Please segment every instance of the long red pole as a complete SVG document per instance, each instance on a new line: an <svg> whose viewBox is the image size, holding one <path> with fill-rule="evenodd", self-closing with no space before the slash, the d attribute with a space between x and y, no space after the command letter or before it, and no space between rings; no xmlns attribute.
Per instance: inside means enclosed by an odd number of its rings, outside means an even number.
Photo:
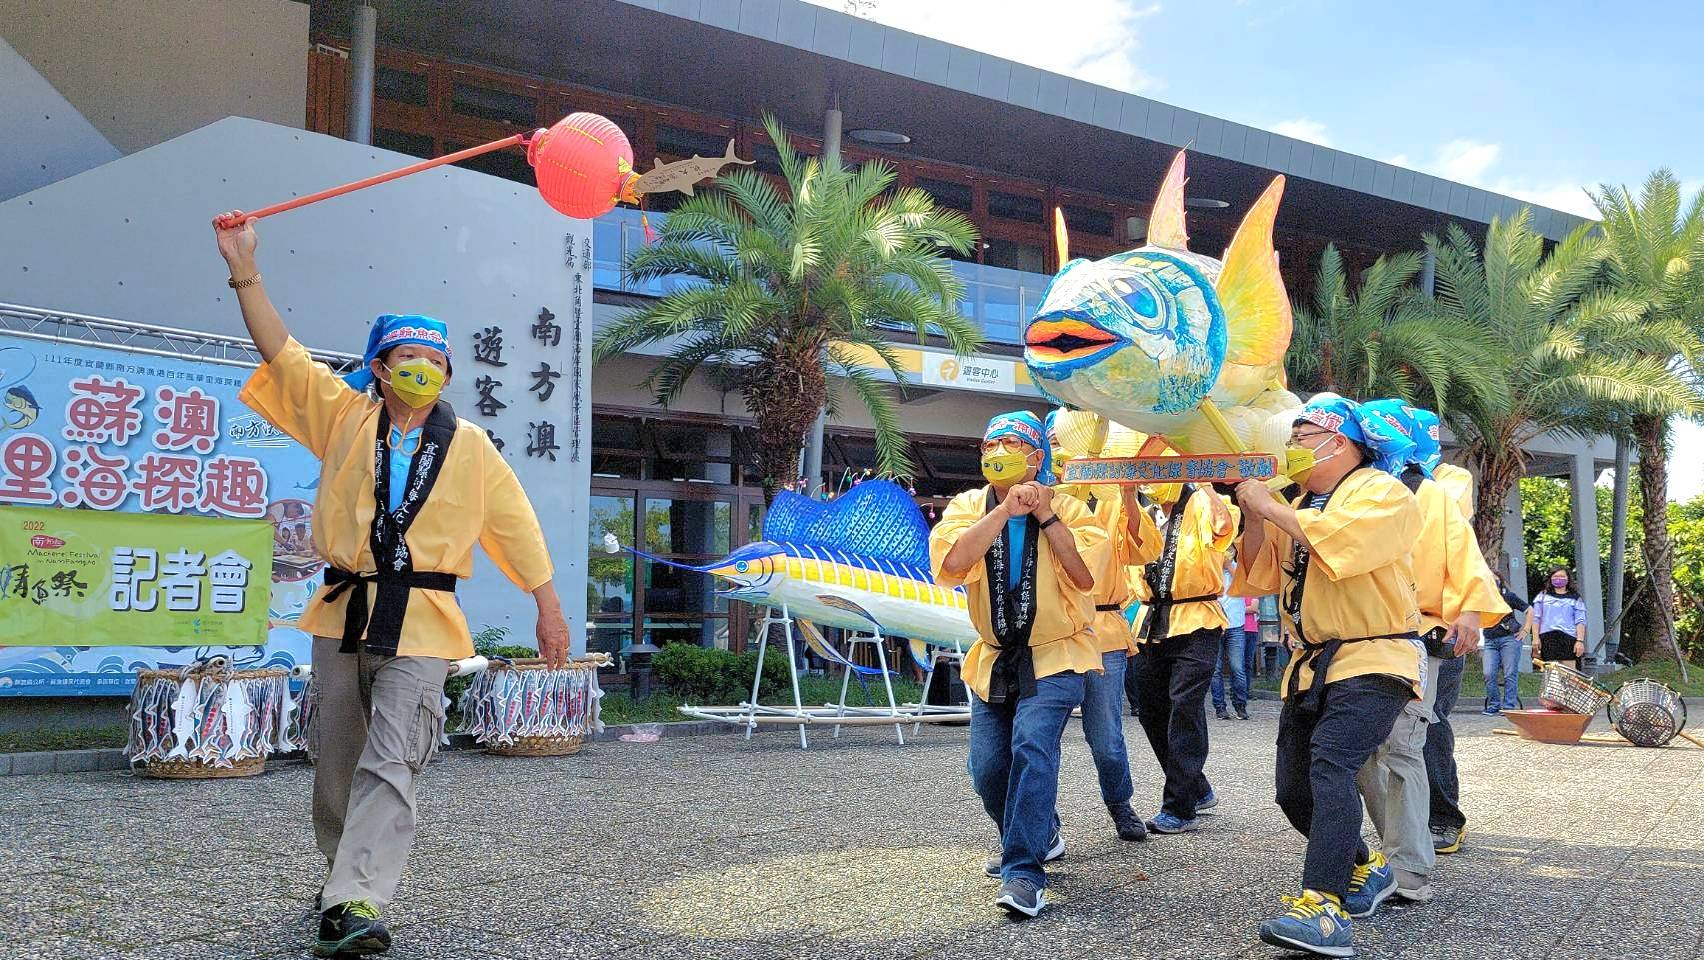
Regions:
<svg viewBox="0 0 1704 960"><path fill-rule="evenodd" d="M220 227L228 229L242 222L255 220L376 185L446 164L452 164L465 159L528 142L536 133L520 134L423 161L398 169L244 213L241 218L220 217Z"/></svg>

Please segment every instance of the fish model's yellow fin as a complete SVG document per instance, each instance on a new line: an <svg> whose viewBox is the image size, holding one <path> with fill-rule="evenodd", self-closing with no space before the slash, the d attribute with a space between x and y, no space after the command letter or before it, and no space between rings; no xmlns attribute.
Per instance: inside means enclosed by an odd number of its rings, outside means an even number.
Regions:
<svg viewBox="0 0 1704 960"><path fill-rule="evenodd" d="M1055 212L1053 238L1055 246L1057 268L1062 269L1069 260L1069 241L1066 223L1062 208L1055 206Z"/></svg>
<svg viewBox="0 0 1704 960"><path fill-rule="evenodd" d="M1179 151L1173 160L1161 185L1150 215L1147 233L1147 243L1154 246L1177 250L1188 250L1188 238L1185 221L1184 190L1187 180L1185 169L1185 151Z"/></svg>
<svg viewBox="0 0 1704 960"><path fill-rule="evenodd" d="M1255 366L1278 362L1285 355L1292 332L1292 310L1279 269L1278 256L1273 245L1273 227L1286 178L1277 176L1242 220L1223 257L1223 267L1214 286L1227 320L1229 339L1226 360L1232 363Z"/></svg>

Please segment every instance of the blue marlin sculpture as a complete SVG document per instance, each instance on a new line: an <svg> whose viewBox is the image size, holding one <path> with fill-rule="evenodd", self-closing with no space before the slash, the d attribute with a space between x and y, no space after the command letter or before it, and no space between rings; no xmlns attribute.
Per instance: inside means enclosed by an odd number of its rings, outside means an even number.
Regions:
<svg viewBox="0 0 1704 960"><path fill-rule="evenodd" d="M1145 246L1096 261L1065 258L1066 242L1062 216L1056 227L1062 269L1051 281L1025 334L1025 361L1037 385L1047 396L1146 434L1161 435L1183 453L1256 451L1281 455L1290 424L1282 419L1301 404L1285 387L1283 364L1293 325L1271 233L1285 180L1278 176L1250 209L1220 261L1188 250L1184 211L1184 155L1181 151L1171 164L1153 209Z"/></svg>
<svg viewBox="0 0 1704 960"><path fill-rule="evenodd" d="M822 503L789 491L779 494L765 516L762 541L744 545L721 560L702 565L683 564L628 547L633 554L658 563L712 575L732 584L720 594L788 612L818 625L868 633L873 625L885 634L964 651L976 640L963 589L942 587L933 582L927 551L928 526L905 490L887 479L862 482L831 502ZM618 547L613 536L605 536L606 549Z"/></svg>

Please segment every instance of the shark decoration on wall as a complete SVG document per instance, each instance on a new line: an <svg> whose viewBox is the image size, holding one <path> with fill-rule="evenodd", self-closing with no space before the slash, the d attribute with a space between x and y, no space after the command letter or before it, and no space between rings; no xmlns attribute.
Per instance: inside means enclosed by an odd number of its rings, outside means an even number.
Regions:
<svg viewBox="0 0 1704 960"><path fill-rule="evenodd" d="M1055 228L1061 263L1025 333L1025 360L1036 384L1049 397L1146 434L1162 436L1181 453L1258 452L1281 456L1299 399L1286 388L1283 361L1292 331L1292 315L1273 244L1273 228L1285 181L1277 176L1247 213L1220 261L1189 251L1184 209L1185 155L1180 151L1172 162L1154 204L1145 246L1100 260L1066 259L1067 243L1062 215Z"/></svg>
<svg viewBox="0 0 1704 960"><path fill-rule="evenodd" d="M636 204L641 194L677 191L694 196L695 185L704 179L719 176L723 167L731 164L750 165L755 161L739 159L735 154L735 141L730 139L724 156L706 158L695 154L691 158L667 163L655 158L653 169L633 179L624 186L622 199Z"/></svg>
<svg viewBox="0 0 1704 960"><path fill-rule="evenodd" d="M763 540L743 545L723 559L702 565L683 564L630 547L624 548L646 560L716 576L732 585L719 594L787 612L817 625L867 633L875 625L883 634L965 651L976 639L963 589L938 586L930 573L927 549L928 525L905 490L889 480L868 480L826 504L790 491L779 494L764 517ZM605 535L606 550L623 549L612 535Z"/></svg>

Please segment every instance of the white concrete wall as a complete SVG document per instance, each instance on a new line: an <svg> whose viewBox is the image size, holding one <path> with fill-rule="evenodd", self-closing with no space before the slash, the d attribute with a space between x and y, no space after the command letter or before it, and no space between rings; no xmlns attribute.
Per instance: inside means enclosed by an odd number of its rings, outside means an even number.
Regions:
<svg viewBox="0 0 1704 960"><path fill-rule="evenodd" d="M457 359L448 397L463 417L494 425L547 530L565 608L574 624L583 623L590 415L590 223L566 219L547 207L531 187L457 168L443 168L261 221L259 259L269 291L297 337L312 348L360 353L373 317L381 313L422 313L442 318L450 327ZM414 158L284 127L235 117L0 204L0 301L235 336L246 336L208 221L218 211L259 206L403 165ZM532 604L481 558L474 582L460 594L474 624L508 625L523 640L532 634ZM474 363L472 334L492 324L503 328L507 368ZM498 396L510 406L494 421L483 421L474 409L474 381L485 373L505 382ZM529 422L553 421L561 448L555 462L525 455ZM547 350L527 341L540 308L548 308L565 331L560 348ZM548 404L527 391L529 374L542 360L565 372ZM570 364L578 353L580 390L576 397ZM582 323L578 350L572 336L577 304ZM581 439L577 456L570 437L577 422Z"/></svg>
<svg viewBox="0 0 1704 960"><path fill-rule="evenodd" d="M305 117L309 7L293 0L0 0L0 34L120 151L129 154L230 116L248 117L300 128Z"/></svg>
<svg viewBox="0 0 1704 960"><path fill-rule="evenodd" d="M0 201L10 198L117 158L120 154L32 65L0 38L0 145Z"/></svg>

